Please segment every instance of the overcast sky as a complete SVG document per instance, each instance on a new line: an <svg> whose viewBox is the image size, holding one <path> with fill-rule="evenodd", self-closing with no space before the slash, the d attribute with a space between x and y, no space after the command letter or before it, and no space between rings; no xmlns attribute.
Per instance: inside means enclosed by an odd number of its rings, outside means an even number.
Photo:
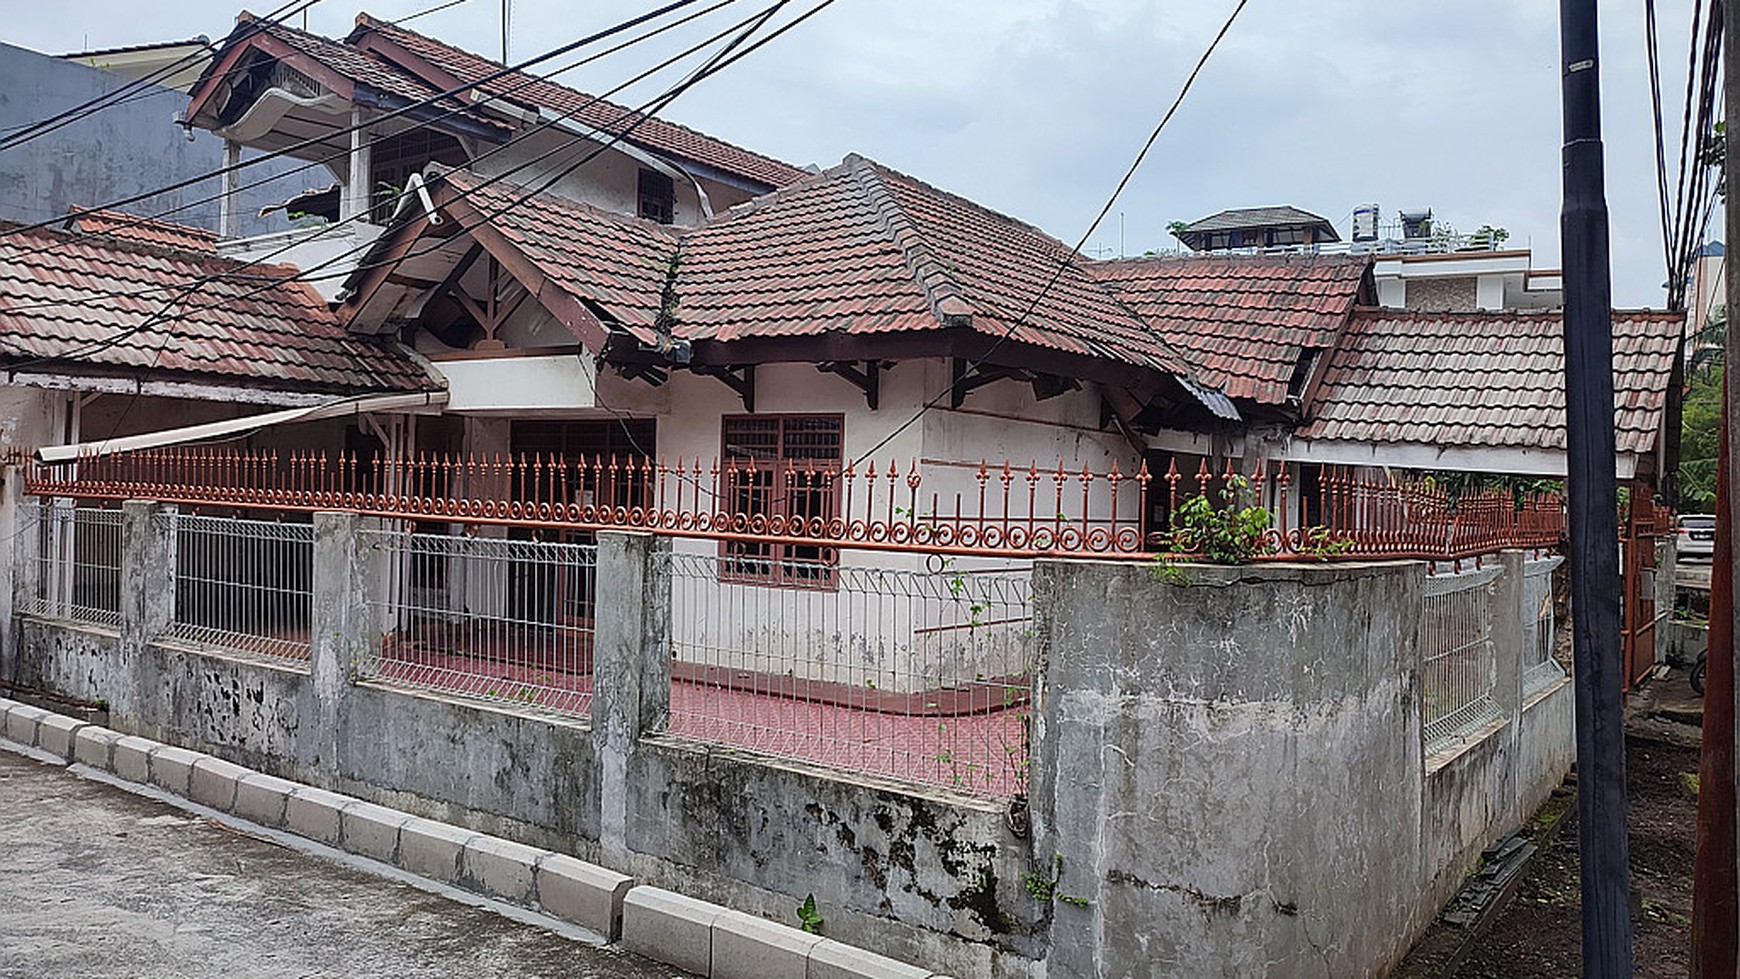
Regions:
<svg viewBox="0 0 1740 979"><path fill-rule="evenodd" d="M1488 223L1509 229L1512 245L1533 247L1536 267L1557 267L1560 185L1557 5L1543 0L1463 0L1453 3L1382 0L1252 0L1109 219L1088 243L1092 255L1175 247L1165 225L1237 206L1291 204L1329 217L1344 237L1353 207L1376 202L1389 222L1398 209L1428 208L1464 232ZM669 118L797 164L831 165L854 151L1037 225L1072 244L1089 223L1231 8L1234 0L839 0L809 22L682 97L664 113ZM1663 273L1641 4L1609 3L1602 12L1604 118L1616 306L1660 305ZM238 8L221 0L143 4L114 0L10 3L3 40L51 53L228 33ZM652 0L513 0L511 54L516 61L653 6ZM499 58L500 0L468 0L406 26ZM597 93L671 51L648 43L562 77L568 84ZM1681 89L1690 0L1660 2L1668 92ZM357 9L323 0L308 13L309 30L340 37L350 29ZM431 6L438 0L368 0L368 13L391 20ZM739 0L684 37L695 40L752 10L754 0Z"/></svg>

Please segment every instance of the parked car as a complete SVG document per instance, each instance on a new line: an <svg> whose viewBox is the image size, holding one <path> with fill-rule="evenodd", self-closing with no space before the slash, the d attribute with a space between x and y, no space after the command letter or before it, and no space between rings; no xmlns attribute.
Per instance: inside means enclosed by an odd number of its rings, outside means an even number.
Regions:
<svg viewBox="0 0 1740 979"><path fill-rule="evenodd" d="M1710 559L1713 554L1715 527L1715 517L1711 515L1697 515L1682 515L1677 518L1678 537L1677 552L1679 557Z"/></svg>

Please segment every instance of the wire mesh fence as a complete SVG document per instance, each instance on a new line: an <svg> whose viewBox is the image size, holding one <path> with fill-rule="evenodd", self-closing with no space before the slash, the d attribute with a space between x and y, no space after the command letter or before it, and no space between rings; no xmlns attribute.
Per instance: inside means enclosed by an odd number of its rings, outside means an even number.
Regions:
<svg viewBox="0 0 1740 979"><path fill-rule="evenodd" d="M1554 555L1526 562L1524 566L1523 601L1525 644L1523 664L1523 691L1525 696L1533 694L1566 677L1566 671L1555 656L1557 637L1553 584L1554 572L1564 561L1564 557Z"/></svg>
<svg viewBox="0 0 1740 979"><path fill-rule="evenodd" d="M587 715L591 705L593 648L592 600L597 548L588 544L479 535L466 536L396 530L364 530L361 545L376 552L382 581L368 601L383 638L379 659L362 665L363 676L495 702L569 715Z"/></svg>
<svg viewBox="0 0 1740 979"><path fill-rule="evenodd" d="M1424 699L1423 734L1428 748L1442 744L1501 715L1492 694L1496 680L1496 666L1493 646L1493 583L1502 570L1500 565L1454 574L1437 574L1425 580L1420 634Z"/></svg>
<svg viewBox="0 0 1740 979"><path fill-rule="evenodd" d="M674 553L670 560L673 665L670 716L671 733L855 772L887 775L984 796L1007 797L1026 792L1034 644L1028 570L964 568L937 558L928 572L909 561L894 567L828 565L798 572L831 582L831 588L780 589L733 582L730 555Z"/></svg>
<svg viewBox="0 0 1740 979"><path fill-rule="evenodd" d="M170 638L234 651L302 661L308 660L313 567L312 525L184 514L176 518L175 612L168 633Z"/></svg>
<svg viewBox="0 0 1740 979"><path fill-rule="evenodd" d="M28 563L31 580L19 596L19 612L116 628L120 628L120 573L122 546L121 510L73 505L66 500L40 499L35 507L36 551Z"/></svg>

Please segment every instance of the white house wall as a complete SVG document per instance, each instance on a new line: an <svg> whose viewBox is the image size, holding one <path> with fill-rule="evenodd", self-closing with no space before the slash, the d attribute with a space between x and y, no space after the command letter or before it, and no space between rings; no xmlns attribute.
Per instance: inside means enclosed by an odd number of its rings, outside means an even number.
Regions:
<svg viewBox="0 0 1740 979"><path fill-rule="evenodd" d="M504 181L542 189L546 181L597 149L597 145L568 133L546 130L525 137L501 152L474 161L470 169L484 177L502 176ZM638 172L645 166L621 150L606 150L549 185L549 192L619 214L638 215ZM675 191L674 224L688 226L699 224L703 217L694 185L679 177L673 181Z"/></svg>

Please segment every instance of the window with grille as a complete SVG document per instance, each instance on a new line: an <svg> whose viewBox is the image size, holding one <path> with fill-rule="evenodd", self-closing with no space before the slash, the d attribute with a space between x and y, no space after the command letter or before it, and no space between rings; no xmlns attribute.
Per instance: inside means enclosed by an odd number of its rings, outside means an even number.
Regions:
<svg viewBox="0 0 1740 979"><path fill-rule="evenodd" d="M638 177L639 217L669 225L674 219L675 190L673 181L669 176L641 168Z"/></svg>
<svg viewBox="0 0 1740 979"><path fill-rule="evenodd" d="M843 416L755 416L727 416L723 421L723 448L721 462L721 502L733 513L765 518L773 532L783 525L823 526L837 515L843 438ZM721 546L722 578L794 587L833 588L837 548L766 541L727 541Z"/></svg>

